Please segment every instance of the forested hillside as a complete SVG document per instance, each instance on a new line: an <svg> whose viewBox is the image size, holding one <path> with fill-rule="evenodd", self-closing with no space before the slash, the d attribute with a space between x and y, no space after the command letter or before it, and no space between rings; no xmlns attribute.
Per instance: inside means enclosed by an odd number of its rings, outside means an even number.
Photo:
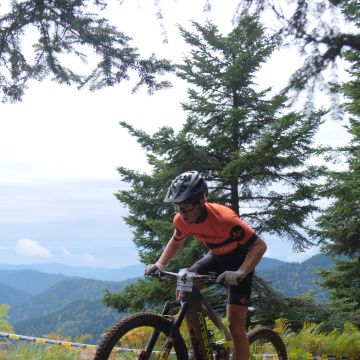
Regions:
<svg viewBox="0 0 360 360"><path fill-rule="evenodd" d="M267 270L274 269L282 265L284 265L288 263L285 261L280 260L266 257L263 257L260 261L256 268L258 269L256 270Z"/></svg>
<svg viewBox="0 0 360 360"><path fill-rule="evenodd" d="M16 289L6 284L0 282L0 303L15 306L18 304L31 298L31 295L23 291L19 290Z"/></svg>
<svg viewBox="0 0 360 360"><path fill-rule="evenodd" d="M24 319L36 317L60 310L76 300L82 299L91 301L101 299L106 288L112 291L118 292L130 281L120 282L106 282L99 280L76 278L71 278L62 281L49 288L44 292L24 301L20 304L9 311L9 315L11 323L15 323Z"/></svg>
<svg viewBox="0 0 360 360"><path fill-rule="evenodd" d="M93 301L80 299L70 303L62 309L48 314L33 318L24 320L14 324L14 329L16 333L31 336L42 337L47 334L53 333L57 333L74 339L84 334L91 334L92 338L85 341L88 343L96 343L99 339L102 333L112 324L125 315L119 314L116 310L105 307L99 299Z"/></svg>
<svg viewBox="0 0 360 360"><path fill-rule="evenodd" d="M328 270L332 269L333 265L332 261L327 257L323 255L317 255L301 263L284 263L272 269L261 270L261 268L257 270L258 275L262 277L269 282L274 289L279 290L284 295L288 297L293 297L301 295L313 290L315 296L315 300L319 302L323 302L327 301L328 295L326 291L317 284L321 277L315 272L320 269Z"/></svg>

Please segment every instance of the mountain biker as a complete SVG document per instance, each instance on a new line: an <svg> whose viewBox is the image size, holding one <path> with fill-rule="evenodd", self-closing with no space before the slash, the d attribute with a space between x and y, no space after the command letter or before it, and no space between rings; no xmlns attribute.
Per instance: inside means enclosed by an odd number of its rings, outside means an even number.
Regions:
<svg viewBox="0 0 360 360"><path fill-rule="evenodd" d="M228 287L227 313L229 324L229 330L233 339L234 349L233 360L249 360L249 346L245 326L251 292L254 269L266 251L266 244L234 211L225 206L207 202L206 196L207 190L207 184L198 171L187 171L176 177L171 184L164 200L175 205L177 213L174 217L173 222L175 229L173 234L157 262L146 267L145 274L149 275L163 269L176 255L184 244L186 237L190 235L200 241L209 249L209 253L192 265L188 270L201 274L205 274L211 271L220 274L217 281L225 283Z"/></svg>

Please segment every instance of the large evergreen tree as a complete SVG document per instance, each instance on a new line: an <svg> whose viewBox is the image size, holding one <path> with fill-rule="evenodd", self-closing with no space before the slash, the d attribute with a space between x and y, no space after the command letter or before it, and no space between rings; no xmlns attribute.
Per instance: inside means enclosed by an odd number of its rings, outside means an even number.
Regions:
<svg viewBox="0 0 360 360"><path fill-rule="evenodd" d="M256 72L272 53L277 44L276 38L266 36L263 29L253 17L244 17L236 28L227 36L221 36L213 24L204 25L194 24L197 34L182 30L183 37L193 48L184 65L179 66L179 76L195 86L189 89L190 102L183 107L189 114L184 130L194 138L196 147L206 154L206 162L199 165L209 181L214 192L211 199L230 206L261 233L269 232L286 237L293 242L295 248L301 249L309 244L306 238L300 231L306 218L315 208L313 204L313 187L310 181L317 178L321 172L320 168L310 166L306 163L313 151L312 145L313 137L321 121L322 111L312 113L308 116L287 110L285 97L269 95L270 89L257 90L257 85L254 81Z"/></svg>
<svg viewBox="0 0 360 360"><path fill-rule="evenodd" d="M360 90L360 52L348 52L345 58L353 64L349 70L352 80L342 86L342 90L348 101L345 106L350 115L350 123L349 130L352 136L352 140L348 146L343 147L342 151L347 155L348 168L344 171L338 171L333 173L326 187L325 194L334 201L318 219L319 233L323 246L323 250L332 256L347 255L345 259L336 259L335 272L323 271L322 274L324 279L323 284L330 289L330 302L337 315L336 319L340 324L347 320L360 325L360 243L359 239L360 229Z"/></svg>
<svg viewBox="0 0 360 360"><path fill-rule="evenodd" d="M149 135L126 124L122 123L138 141L146 152L153 169L151 175L122 168L118 169L123 181L130 183L130 189L120 191L117 195L119 200L129 208L129 215L124 219L134 230L135 240L142 262L149 263L156 261L172 233L171 221L174 211L162 202L167 188L174 177L185 170L197 169L204 175L210 186L209 199L232 207L260 233L273 233L292 241L295 248L302 249L310 243L301 230L308 215L315 209L312 180L316 180L323 169L308 165L307 161L313 152L312 139L321 121L322 111L307 116L287 110L285 97L278 96L270 97L270 89L257 90L254 80L256 72L271 54L277 45L277 39L267 35L254 17L244 17L228 35L221 35L215 25L208 23L204 26L193 22L195 33L181 29L184 38L191 46L191 51L184 64L179 66L179 75L191 84L189 91L189 103L183 106L189 115L182 129L177 134L171 127L164 127L154 134ZM167 296L171 295L166 287L143 281L128 289L119 296L106 295L106 303L121 309L156 305ZM198 242L188 242L181 254L170 265L173 269L188 266L205 251Z"/></svg>

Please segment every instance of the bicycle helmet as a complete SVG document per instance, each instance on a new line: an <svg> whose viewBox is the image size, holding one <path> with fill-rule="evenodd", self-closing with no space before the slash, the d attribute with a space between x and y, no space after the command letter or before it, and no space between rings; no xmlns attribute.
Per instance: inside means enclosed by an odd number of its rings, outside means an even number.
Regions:
<svg viewBox="0 0 360 360"><path fill-rule="evenodd" d="M191 202L197 202L203 198L207 191L207 185L205 181L200 174L196 171L188 171L181 174L174 179L169 188L164 200L166 202L174 203Z"/></svg>

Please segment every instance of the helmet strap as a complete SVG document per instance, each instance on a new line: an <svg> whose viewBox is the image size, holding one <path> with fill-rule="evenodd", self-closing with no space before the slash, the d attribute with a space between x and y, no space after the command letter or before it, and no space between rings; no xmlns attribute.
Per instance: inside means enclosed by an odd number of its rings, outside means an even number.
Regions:
<svg viewBox="0 0 360 360"><path fill-rule="evenodd" d="M201 201L200 204L201 208L201 212L197 219L196 219L195 223L198 224L204 221L207 217L207 210L205 206L205 201Z"/></svg>

